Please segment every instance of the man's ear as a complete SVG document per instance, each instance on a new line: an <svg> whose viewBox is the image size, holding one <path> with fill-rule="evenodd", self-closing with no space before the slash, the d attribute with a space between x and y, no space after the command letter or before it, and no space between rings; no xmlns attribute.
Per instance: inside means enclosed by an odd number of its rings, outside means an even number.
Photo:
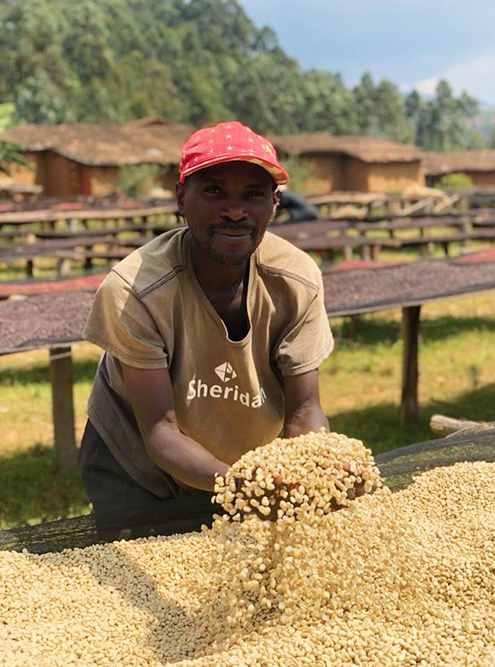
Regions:
<svg viewBox="0 0 495 667"><path fill-rule="evenodd" d="M185 187L183 183L177 182L176 185L176 197L178 210L181 215L184 215L183 211L184 207Z"/></svg>
<svg viewBox="0 0 495 667"><path fill-rule="evenodd" d="M277 188L273 193L273 215L275 215L277 211L278 207L280 203L280 192Z"/></svg>

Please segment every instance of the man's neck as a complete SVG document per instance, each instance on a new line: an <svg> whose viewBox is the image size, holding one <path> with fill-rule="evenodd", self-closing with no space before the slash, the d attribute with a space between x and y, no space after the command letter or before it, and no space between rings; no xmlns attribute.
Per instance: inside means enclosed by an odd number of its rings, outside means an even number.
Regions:
<svg viewBox="0 0 495 667"><path fill-rule="evenodd" d="M212 292L217 293L224 291L229 292L238 288L246 276L249 263L249 259L240 265L225 265L218 262L201 252L192 239L191 248L191 260L194 271L199 283L206 293Z"/></svg>

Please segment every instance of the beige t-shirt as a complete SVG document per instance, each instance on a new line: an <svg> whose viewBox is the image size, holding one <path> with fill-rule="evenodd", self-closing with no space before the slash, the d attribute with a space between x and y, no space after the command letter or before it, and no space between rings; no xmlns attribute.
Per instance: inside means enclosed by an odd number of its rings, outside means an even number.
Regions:
<svg viewBox="0 0 495 667"><path fill-rule="evenodd" d="M137 482L160 497L168 496L170 491L168 478L147 455L123 382L121 363L144 369L168 368L172 382L179 429L226 463L232 463L245 451L270 442L280 433L284 419L284 401L280 378L315 370L332 350L333 340L324 307L321 273L313 260L289 243L268 232L251 258L247 294L247 309L250 325L249 333L240 341L230 341L225 325L198 283L190 259L190 235L188 229L179 229L162 235L134 252L112 269L98 290L83 333L84 338L102 347L106 352L100 361L89 402L89 418L118 461Z"/></svg>

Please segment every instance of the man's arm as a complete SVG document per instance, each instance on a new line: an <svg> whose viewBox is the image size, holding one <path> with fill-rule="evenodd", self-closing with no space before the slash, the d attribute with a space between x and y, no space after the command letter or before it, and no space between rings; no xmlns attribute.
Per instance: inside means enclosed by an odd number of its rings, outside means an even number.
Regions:
<svg viewBox="0 0 495 667"><path fill-rule="evenodd" d="M177 424L171 379L167 369L139 369L122 364L124 380L129 401L133 409L148 454L157 466L169 473L180 482L191 487L213 492L215 474L224 475L229 466L216 458L198 443L182 433Z"/></svg>
<svg viewBox="0 0 495 667"><path fill-rule="evenodd" d="M304 374L293 376L283 376L282 383L285 400L285 415L283 437L292 437L313 431L317 431L322 427L329 431L328 421L321 408L319 394L318 369Z"/></svg>

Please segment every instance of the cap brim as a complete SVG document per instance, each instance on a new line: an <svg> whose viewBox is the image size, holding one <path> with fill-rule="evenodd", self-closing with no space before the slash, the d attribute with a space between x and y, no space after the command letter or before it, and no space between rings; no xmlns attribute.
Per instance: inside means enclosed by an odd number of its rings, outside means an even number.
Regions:
<svg viewBox="0 0 495 667"><path fill-rule="evenodd" d="M232 157L222 156L218 156L209 160L199 163L185 170L181 173L180 182L183 183L187 177L196 172L215 165L223 163L232 162L243 161L258 165L266 170L270 174L277 185L283 185L289 182L289 173L280 166L252 155L237 155Z"/></svg>

